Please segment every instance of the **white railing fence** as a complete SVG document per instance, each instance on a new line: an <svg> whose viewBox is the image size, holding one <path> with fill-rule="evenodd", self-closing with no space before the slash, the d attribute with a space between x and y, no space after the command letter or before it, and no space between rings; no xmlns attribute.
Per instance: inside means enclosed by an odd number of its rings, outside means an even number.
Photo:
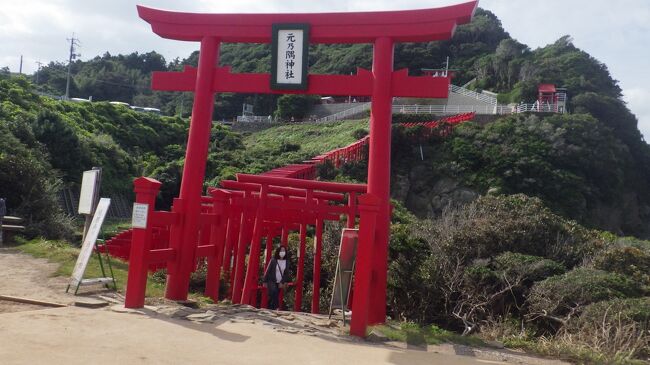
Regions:
<svg viewBox="0 0 650 365"><path fill-rule="evenodd" d="M237 116L237 122L258 122L256 123L263 122L267 122L269 123L274 121L272 117L270 116Z"/></svg>
<svg viewBox="0 0 650 365"><path fill-rule="evenodd" d="M392 109L393 113L412 114L425 114L448 115L473 112L480 114L506 114L507 106L475 105L393 105Z"/></svg>
<svg viewBox="0 0 650 365"><path fill-rule="evenodd" d="M334 121L343 120L348 117L356 115L361 113L370 109L371 103L362 103L354 107L342 111L316 120L318 122L330 122Z"/></svg>
<svg viewBox="0 0 650 365"><path fill-rule="evenodd" d="M467 89L463 87L450 84L449 91L476 99L483 102L493 105L497 105L497 98L493 96L480 93Z"/></svg>

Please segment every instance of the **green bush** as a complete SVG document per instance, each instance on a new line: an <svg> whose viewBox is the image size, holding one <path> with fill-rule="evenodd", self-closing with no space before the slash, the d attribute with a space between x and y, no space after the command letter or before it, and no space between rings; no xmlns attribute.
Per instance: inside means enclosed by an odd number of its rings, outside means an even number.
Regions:
<svg viewBox="0 0 650 365"><path fill-rule="evenodd" d="M33 237L40 235L53 239L65 238L71 239L73 235L73 228L71 220L63 214L58 204L58 194L62 184L61 180L48 163L47 158L40 148L31 148L13 135L6 122L0 119L0 197L6 197L9 214L20 216L24 218L28 236Z"/></svg>
<svg viewBox="0 0 650 365"><path fill-rule="evenodd" d="M507 252L495 257L492 263L495 272L498 272L507 277L516 277L518 276L525 277L527 282L533 282L542 280L548 277L564 273L566 270L563 265L552 260L546 259L536 256L525 255L517 253Z"/></svg>
<svg viewBox="0 0 650 365"><path fill-rule="evenodd" d="M300 120L308 116L307 114L315 102L318 101L318 96L293 94L286 95L283 95L277 99L277 108L275 115L279 118L286 120L293 118L296 120Z"/></svg>
<svg viewBox="0 0 650 365"><path fill-rule="evenodd" d="M602 322L604 318L608 321L620 320L626 322L635 322L641 325L645 329L650 329L650 301L650 297L644 297L640 298L618 298L587 305L580 316L569 322L567 330L572 331L598 322Z"/></svg>
<svg viewBox="0 0 650 365"><path fill-rule="evenodd" d="M564 330L574 341L619 358L641 358L650 355L650 297L630 298L608 300L588 305L580 316L568 322Z"/></svg>
<svg viewBox="0 0 650 365"><path fill-rule="evenodd" d="M352 134L353 137L358 140L361 139L367 135L368 135L368 130L361 128L353 131Z"/></svg>
<svg viewBox="0 0 650 365"><path fill-rule="evenodd" d="M512 196L485 196L465 206L449 209L440 217L434 220L408 220L399 224L393 223L391 231L388 297L393 317L424 323L434 322L450 328L466 329L468 325L475 329L485 320L510 314L524 316L527 312L526 299L534 283L565 272L602 249L607 242L597 234L552 213L537 198L516 195Z"/></svg>
<svg viewBox="0 0 650 365"><path fill-rule="evenodd" d="M551 277L535 284L532 289L528 299L531 317L539 316L543 319L555 320L561 323L583 310L584 306L601 301L619 298L629 298L640 297L645 293L641 284L623 275L587 268L578 268L561 275Z"/></svg>
<svg viewBox="0 0 650 365"><path fill-rule="evenodd" d="M292 152L299 151L301 147L299 144L289 143L285 142L281 144L280 144L278 148L278 151L282 153L287 152Z"/></svg>
<svg viewBox="0 0 650 365"><path fill-rule="evenodd" d="M396 113L392 115L392 124L411 123L417 123L433 121L440 118L434 114L408 114Z"/></svg>
<svg viewBox="0 0 650 365"><path fill-rule="evenodd" d="M448 210L437 221L422 221L413 233L440 249L442 254L461 258L466 264L475 259L490 258L504 252L510 252L547 258L558 262L570 268L581 262L585 258L604 247L605 241L592 232L573 222L552 213L539 199L519 194L510 196L484 196L461 208Z"/></svg>
<svg viewBox="0 0 650 365"><path fill-rule="evenodd" d="M426 344L426 339L424 334L419 325L411 322L404 322L400 324L400 329L404 332L405 336L405 342L410 345L421 346Z"/></svg>
<svg viewBox="0 0 650 365"><path fill-rule="evenodd" d="M595 268L606 271L626 275L646 285L650 285L650 249L644 250L640 248L629 246L621 246L611 248L596 257L594 261Z"/></svg>

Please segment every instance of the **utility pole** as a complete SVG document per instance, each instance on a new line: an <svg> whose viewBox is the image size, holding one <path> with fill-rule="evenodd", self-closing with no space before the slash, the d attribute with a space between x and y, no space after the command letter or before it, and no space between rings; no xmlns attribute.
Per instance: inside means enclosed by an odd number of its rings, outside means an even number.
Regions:
<svg viewBox="0 0 650 365"><path fill-rule="evenodd" d="M19 74L22 74L23 59L23 55L20 55L20 61L19 70Z"/></svg>
<svg viewBox="0 0 650 365"><path fill-rule="evenodd" d="M449 56L447 56L446 59L445 69L445 73L444 76L447 77L448 77L449 65Z"/></svg>
<svg viewBox="0 0 650 365"><path fill-rule="evenodd" d="M67 73L67 78L65 95L65 99L68 100L69 98L70 79L71 75L71 65L73 60L81 54L75 54L75 46L79 46L79 39L74 38L74 32L71 39L66 39L70 42L69 61Z"/></svg>
<svg viewBox="0 0 650 365"><path fill-rule="evenodd" d="M39 61L34 62L37 64L36 78L35 83L38 84L39 82L39 78L40 70L42 66L43 63Z"/></svg>

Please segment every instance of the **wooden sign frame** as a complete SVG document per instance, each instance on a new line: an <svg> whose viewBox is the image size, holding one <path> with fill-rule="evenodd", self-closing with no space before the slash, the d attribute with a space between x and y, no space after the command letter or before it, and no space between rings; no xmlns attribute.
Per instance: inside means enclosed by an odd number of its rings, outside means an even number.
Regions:
<svg viewBox="0 0 650 365"><path fill-rule="evenodd" d="M276 90L308 90L308 72L310 25L298 23L296 24L272 24L272 54L271 77L271 89ZM281 31L290 31L292 30L302 32L302 42L300 42L302 49L302 53L299 57L302 67L299 73L301 77L300 83L292 83L278 82L278 69L279 63L285 58L280 58L278 54L279 50L279 35Z"/></svg>

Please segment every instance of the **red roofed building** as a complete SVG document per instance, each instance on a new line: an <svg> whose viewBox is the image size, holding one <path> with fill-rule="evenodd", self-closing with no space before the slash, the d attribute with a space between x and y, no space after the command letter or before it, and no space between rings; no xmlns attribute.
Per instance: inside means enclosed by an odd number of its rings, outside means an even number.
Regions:
<svg viewBox="0 0 650 365"><path fill-rule="evenodd" d="M535 110L542 112L566 113L566 108L567 94L565 88L556 88L554 84L540 84L538 87L538 97Z"/></svg>

